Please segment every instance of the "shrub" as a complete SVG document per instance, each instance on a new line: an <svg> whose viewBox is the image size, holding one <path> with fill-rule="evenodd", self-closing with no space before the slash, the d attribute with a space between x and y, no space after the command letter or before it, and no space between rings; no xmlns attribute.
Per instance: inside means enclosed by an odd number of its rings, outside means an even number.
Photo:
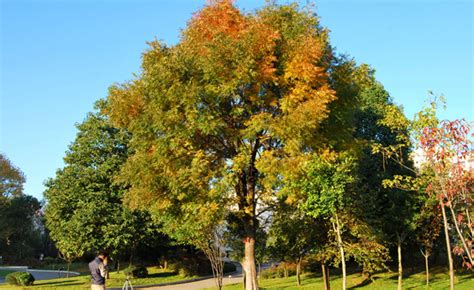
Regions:
<svg viewBox="0 0 474 290"><path fill-rule="evenodd" d="M20 273L17 277L17 279L19 283L19 285L24 286L28 286L33 285L33 284L35 280L34 276L30 273L26 272L20 272Z"/></svg>
<svg viewBox="0 0 474 290"><path fill-rule="evenodd" d="M35 279L32 274L31 274L27 272L16 272L8 274L5 278L5 279L8 284L20 286L29 286L33 284L35 280Z"/></svg>
<svg viewBox="0 0 474 290"><path fill-rule="evenodd" d="M8 284L13 285L18 285L17 276L20 272L15 272L11 273L7 275L6 274L5 280Z"/></svg>
<svg viewBox="0 0 474 290"><path fill-rule="evenodd" d="M141 265L139 266L132 265L130 266L124 270L125 275L134 278L146 278L148 275L148 271L146 267Z"/></svg>

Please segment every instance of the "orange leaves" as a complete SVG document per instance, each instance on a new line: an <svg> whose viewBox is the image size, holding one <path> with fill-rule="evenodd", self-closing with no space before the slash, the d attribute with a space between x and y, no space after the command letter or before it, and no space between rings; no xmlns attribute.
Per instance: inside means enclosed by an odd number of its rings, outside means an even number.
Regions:
<svg viewBox="0 0 474 290"><path fill-rule="evenodd" d="M183 34L182 47L197 60L205 71L213 74L208 77L214 81L234 81L263 83L275 81L275 63L278 59L274 56L276 41L279 37L279 33L256 17L249 15L244 15L228 0L213 1L194 16Z"/></svg>
<svg viewBox="0 0 474 290"><path fill-rule="evenodd" d="M232 1L228 0L220 0L216 1L213 1L193 16L192 20L189 22L188 27L184 34L185 41L195 44L205 44L214 41L217 37L224 36L233 39L237 39L242 31L245 27L246 19L237 8L233 6Z"/></svg>
<svg viewBox="0 0 474 290"><path fill-rule="evenodd" d="M104 109L111 119L114 124L120 127L128 127L132 119L139 115L143 108L144 104L142 97L142 94L139 89L138 82L133 83L121 85L122 86L113 86L109 89L109 93L108 100L110 104L109 108Z"/></svg>
<svg viewBox="0 0 474 290"><path fill-rule="evenodd" d="M288 92L283 98L281 102L281 108L283 112L287 114L283 119L283 126L288 123L295 124L301 129L316 128L320 121L326 118L328 114L328 104L336 99L335 91L329 88L326 68L322 66L322 59L325 53L326 46L324 38L318 38L313 29L309 29L308 33L304 34L289 42L291 49L288 53L283 79L288 87Z"/></svg>

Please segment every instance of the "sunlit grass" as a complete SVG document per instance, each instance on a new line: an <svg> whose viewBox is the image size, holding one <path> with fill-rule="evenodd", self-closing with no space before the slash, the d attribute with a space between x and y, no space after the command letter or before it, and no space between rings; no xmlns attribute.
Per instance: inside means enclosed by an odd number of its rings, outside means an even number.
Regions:
<svg viewBox="0 0 474 290"><path fill-rule="evenodd" d="M296 276L286 278L264 279L260 280L260 289L291 289L306 290L313 289L315 290L324 289L323 281L321 275L317 274L304 274L302 277L302 285L299 287L296 286ZM353 289L371 289L386 290L397 289L397 273L389 272L375 274L372 281L366 281L360 273L355 273L348 276L347 283L348 288ZM403 289L445 289L449 289L449 277L446 270L441 268L435 268L431 276L430 287L426 288L425 281L425 273L421 272L405 276L403 282ZM470 290L474 289L474 274L466 271L456 273L455 289L461 289ZM342 280L340 275L331 275L331 289L342 289ZM228 290L242 290L242 284L231 284L222 288Z"/></svg>

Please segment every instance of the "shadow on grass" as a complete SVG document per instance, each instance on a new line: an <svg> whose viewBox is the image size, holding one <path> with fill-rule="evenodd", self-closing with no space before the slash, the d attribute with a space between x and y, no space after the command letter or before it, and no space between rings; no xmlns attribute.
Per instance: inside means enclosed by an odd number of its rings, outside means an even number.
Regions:
<svg viewBox="0 0 474 290"><path fill-rule="evenodd" d="M146 277L149 278L163 278L173 276L177 275L175 274L177 273L169 272L164 272L162 273L158 273L150 274Z"/></svg>
<svg viewBox="0 0 474 290"><path fill-rule="evenodd" d="M370 279L369 278L365 279L360 283L356 285L349 288L350 289L355 289L364 287L369 285L373 283L376 280L381 278L378 277L374 277Z"/></svg>
<svg viewBox="0 0 474 290"><path fill-rule="evenodd" d="M85 286L87 285L83 282L79 281L67 281L69 282L61 281L54 281L50 282L44 282L36 284L35 282L34 286L44 287L42 286L81 286L81 285Z"/></svg>

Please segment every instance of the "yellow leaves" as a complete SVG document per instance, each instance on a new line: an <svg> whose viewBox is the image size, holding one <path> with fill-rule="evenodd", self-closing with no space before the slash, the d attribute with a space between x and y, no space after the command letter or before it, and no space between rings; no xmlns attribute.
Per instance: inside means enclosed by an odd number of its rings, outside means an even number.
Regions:
<svg viewBox="0 0 474 290"><path fill-rule="evenodd" d="M120 127L128 127L131 121L139 115L143 108L144 104L142 97L142 93L140 87L140 81L135 81L135 82L119 86L117 85L109 88L109 93L108 100L110 104L107 108L105 108L103 113L108 114L114 124Z"/></svg>
<svg viewBox="0 0 474 290"><path fill-rule="evenodd" d="M292 90L289 95L283 96L281 108L284 113L279 119L275 126L274 131L278 132L279 136L283 137L288 141L295 138L301 140L312 135L321 122L323 120L328 116L329 112L328 104L336 98L335 92L327 85L323 85L317 89L310 89L304 92L306 94L294 95ZM288 142L287 145L292 146Z"/></svg>
<svg viewBox="0 0 474 290"><path fill-rule="evenodd" d="M407 132L410 126L410 122L405 116L399 107L392 105L386 105L384 109L384 118L379 121L378 123L389 128L392 132L397 133L396 137L398 141L402 143L406 146L410 146L410 141Z"/></svg>
<svg viewBox="0 0 474 290"><path fill-rule="evenodd" d="M422 185L422 181L418 178L413 177L409 176L400 175L396 175L391 179L386 179L382 181L382 183L383 187L388 188L396 188L407 191L415 191L420 189Z"/></svg>
<svg viewBox="0 0 474 290"><path fill-rule="evenodd" d="M325 50L325 45L322 39L317 37L311 32L300 36L298 39L296 39L290 42L292 49L289 53L289 58L287 62L284 77L286 81L299 81L309 83L313 85L321 84L325 82L326 75L325 70L317 65L320 62Z"/></svg>
<svg viewBox="0 0 474 290"><path fill-rule="evenodd" d="M270 125L272 121L272 117L271 114L267 113L260 113L252 116L248 119L245 123L246 128L243 133L243 136L247 137L251 137L255 136L260 132L264 130L268 130Z"/></svg>

